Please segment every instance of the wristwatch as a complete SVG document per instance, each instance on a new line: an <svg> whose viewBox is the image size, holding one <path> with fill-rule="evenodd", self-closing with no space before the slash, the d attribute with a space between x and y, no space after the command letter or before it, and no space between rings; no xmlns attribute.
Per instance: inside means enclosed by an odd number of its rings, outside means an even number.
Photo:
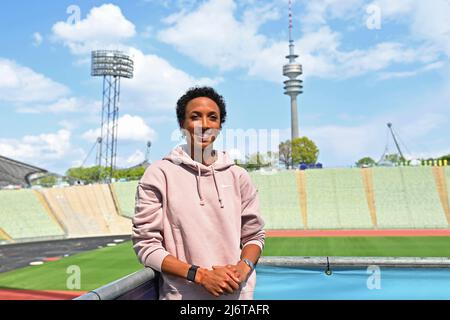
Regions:
<svg viewBox="0 0 450 320"><path fill-rule="evenodd" d="M241 260L248 265L251 269L251 270L249 274L251 274L255 268L255 266L252 261L251 261L248 259L245 258Z"/></svg>
<svg viewBox="0 0 450 320"><path fill-rule="evenodd" d="M192 265L189 269L188 273L187 274L187 280L194 282L195 282L195 276L196 278L197 269L200 267L196 265Z"/></svg>

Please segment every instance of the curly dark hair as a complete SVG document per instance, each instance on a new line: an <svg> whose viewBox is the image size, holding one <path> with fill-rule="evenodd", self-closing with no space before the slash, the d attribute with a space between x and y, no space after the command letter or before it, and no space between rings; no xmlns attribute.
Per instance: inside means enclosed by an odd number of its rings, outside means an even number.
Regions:
<svg viewBox="0 0 450 320"><path fill-rule="evenodd" d="M220 113L221 126L225 122L226 118L226 104L222 96L216 92L213 88L205 86L201 87L195 87L191 88L178 100L176 109L177 117L180 128L183 128L183 125L185 118L186 107L189 102L195 98L204 97L208 98L214 101L217 105L219 107Z"/></svg>

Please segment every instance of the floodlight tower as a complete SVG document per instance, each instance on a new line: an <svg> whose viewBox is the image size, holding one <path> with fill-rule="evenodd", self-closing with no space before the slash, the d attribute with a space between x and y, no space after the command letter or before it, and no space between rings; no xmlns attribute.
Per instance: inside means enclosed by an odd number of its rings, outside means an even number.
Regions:
<svg viewBox="0 0 450 320"><path fill-rule="evenodd" d="M283 66L283 75L289 78L289 80L284 81L285 87L284 86L285 92L283 93L291 97L291 141L299 137L298 114L297 100L297 96L302 93L302 80L297 79L298 76L302 74L302 64L296 63L295 59L299 57L294 52L294 42L292 38L292 5L290 0L289 3L289 55L285 57L289 60L289 63Z"/></svg>
<svg viewBox="0 0 450 320"><path fill-rule="evenodd" d="M133 78L134 64L131 58L127 55L119 51L105 50L92 51L91 76L103 76L103 82L102 116L101 121L101 135L98 139L99 149L97 160L97 164L99 167L99 178L111 181L116 164L119 105L120 99L120 82L121 78L125 78L129 79ZM109 175L106 176L105 171L110 167Z"/></svg>
<svg viewBox="0 0 450 320"><path fill-rule="evenodd" d="M148 162L150 158L150 149L152 145L152 142L150 141L147 142L147 147L146 152L145 161Z"/></svg>

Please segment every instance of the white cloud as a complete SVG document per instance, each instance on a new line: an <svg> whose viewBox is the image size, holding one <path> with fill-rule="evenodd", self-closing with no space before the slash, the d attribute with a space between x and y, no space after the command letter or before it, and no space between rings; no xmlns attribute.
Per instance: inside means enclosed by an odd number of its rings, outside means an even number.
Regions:
<svg viewBox="0 0 450 320"><path fill-rule="evenodd" d="M237 20L234 15L237 5L231 0L212 0L202 4L197 10L188 13L180 12L164 21L172 26L158 33L160 41L173 45L181 52L196 61L209 67L218 68L223 71L238 68L246 67L264 46L267 37L257 33L260 26L270 20L278 18L279 14L273 5L260 6L253 10L244 12L242 20Z"/></svg>
<svg viewBox="0 0 450 320"><path fill-rule="evenodd" d="M157 138L157 134L154 129L148 126L142 118L138 116L132 116L127 114L119 118L118 123L118 140L133 141L153 141ZM94 130L89 130L83 134L83 138L90 141L95 141L101 134L101 130L102 129L98 128Z"/></svg>
<svg viewBox="0 0 450 320"><path fill-rule="evenodd" d="M381 9L381 13L382 19L391 19L398 18L410 13L414 10L415 0L404 0L400 1L386 0L377 0L371 3L377 6Z"/></svg>
<svg viewBox="0 0 450 320"><path fill-rule="evenodd" d="M411 48L397 42L381 42L370 48L345 51L341 49L342 43L342 34L331 30L327 25L305 35L296 41L296 52L301 54L297 61L302 64L304 75L300 78L315 77L330 79L344 79L358 76L373 72L379 72L395 65L407 65L415 63L432 63L424 71L432 69L437 56L434 50L425 47ZM287 59L281 59L288 51L287 42L276 42L264 49L255 57L248 74L276 82L280 82L282 78L282 65L287 63Z"/></svg>
<svg viewBox="0 0 450 320"><path fill-rule="evenodd" d="M38 47L42 44L43 40L43 36L38 32L35 32L33 35L33 45L37 47Z"/></svg>
<svg viewBox="0 0 450 320"><path fill-rule="evenodd" d="M413 20L411 28L411 34L415 37L431 42L436 48L450 57L450 26L449 22L450 12L450 1L444 0L424 1L416 0L416 9L413 14Z"/></svg>
<svg viewBox="0 0 450 320"><path fill-rule="evenodd" d="M84 54L88 53L92 50L99 49L111 49L120 48L123 41L133 37L136 33L134 24L124 17L121 10L118 6L111 4L105 4L101 6L92 8L85 19L72 23L60 21L55 24L52 29L54 37L69 47L72 53L77 54Z"/></svg>
<svg viewBox="0 0 450 320"><path fill-rule="evenodd" d="M413 70L409 71L389 72L384 72L379 75L379 79L382 80L390 79L395 78L404 78L416 76L420 74L427 73L425 72L441 69L444 65L445 64L441 61L437 62L436 62L426 65L423 67Z"/></svg>
<svg viewBox="0 0 450 320"><path fill-rule="evenodd" d="M69 93L69 89L65 86L50 79L43 75L38 73L27 67L22 66L11 60L0 58L0 101L13 102L13 103L48 102L54 101L65 96Z"/></svg>
<svg viewBox="0 0 450 320"><path fill-rule="evenodd" d="M93 8L85 19L73 24L65 22L58 22L53 27L54 35L66 45L70 47L73 54L84 54L93 49L103 48L108 49L112 48L121 50L127 53L133 58L135 71L133 79L125 79L121 81L122 88L121 109L132 110L145 110L150 111L173 110L177 100L188 88L198 85L208 85L212 86L219 83L221 79L200 78L194 77L175 67L166 60L156 55L146 54L139 50L125 45L124 42L135 35L135 26L124 17L119 7L110 4ZM74 102L65 101L64 105L59 104L46 108L51 110L70 109L75 110L77 107ZM76 64L87 64L89 60L81 59ZM23 111L31 112L28 108Z"/></svg>
<svg viewBox="0 0 450 320"><path fill-rule="evenodd" d="M403 153L410 157L418 158L433 154L441 156L449 153L448 148L448 143L444 138L441 142L437 139L429 140L436 135L448 135L448 125L450 119L448 114L436 112L430 113L423 113L427 108L428 104L413 107L406 116L403 112L391 113L382 113L373 118L358 125L340 125L336 124L301 128L300 135L306 135L316 143L320 150L319 160L326 164L331 162L338 166L345 166L353 164L362 157L369 156L378 161L385 150L387 143L388 153L398 153L395 145L385 123L391 122ZM290 131L282 138L289 139Z"/></svg>
<svg viewBox="0 0 450 320"><path fill-rule="evenodd" d="M121 105L125 108L154 111L157 110L174 110L178 98L189 88L198 85L208 85L212 86L220 82L222 79L199 78L195 78L181 70L174 67L166 60L155 55L147 55L136 49L130 49L129 53L133 58L135 66L135 73L133 79L123 79L122 84L123 92Z"/></svg>
<svg viewBox="0 0 450 320"><path fill-rule="evenodd" d="M175 13L164 21L171 26L157 34L160 40L173 46L179 51L201 64L211 68L218 68L223 71L242 68L247 70L249 75L276 82L282 82L282 65L288 62L284 57L288 52L288 42L266 38L259 29L267 21L279 19L280 15L273 5L257 6L244 12L243 17L239 20L235 17L237 4L231 0L211 0L198 7L195 11L187 13L183 11ZM304 33L302 37L296 41L296 52L300 55L299 62L303 65L304 77L313 77L343 79L385 70L395 65L426 64L435 63L438 55L434 49L422 44L412 46L394 41L377 43L368 48L348 50L343 49L343 35L331 29L327 24L330 19L357 19L363 27L365 0L323 0L306 2L306 13L300 19ZM382 4L391 16L408 10L398 5Z"/></svg>
<svg viewBox="0 0 450 320"><path fill-rule="evenodd" d="M126 168L142 163L145 159L145 155L142 151L138 150L137 149L134 153L125 158L118 156L117 155L116 162L118 167Z"/></svg>
<svg viewBox="0 0 450 320"><path fill-rule="evenodd" d="M34 136L30 135L25 136L21 139L0 139L0 154L15 159L21 160L26 162L30 161L34 163L39 163L43 164L48 160L59 160L64 158L71 150L70 137L71 139L71 132L65 129L62 129L55 133L42 134Z"/></svg>
<svg viewBox="0 0 450 320"><path fill-rule="evenodd" d="M40 104L31 106L19 107L17 108L17 112L22 113L30 113L34 114L43 113L72 113L79 112L92 113L101 113L101 102L97 101L89 101L83 98L70 97L68 98L62 98L54 102L46 104Z"/></svg>
<svg viewBox="0 0 450 320"><path fill-rule="evenodd" d="M305 9L304 11L298 13L294 11L294 17L299 17L294 23L295 25L298 20L301 24L301 27L304 32L308 33L326 25L330 19L337 19L346 20L357 17L360 14L364 13L364 0L317 0L306 2Z"/></svg>

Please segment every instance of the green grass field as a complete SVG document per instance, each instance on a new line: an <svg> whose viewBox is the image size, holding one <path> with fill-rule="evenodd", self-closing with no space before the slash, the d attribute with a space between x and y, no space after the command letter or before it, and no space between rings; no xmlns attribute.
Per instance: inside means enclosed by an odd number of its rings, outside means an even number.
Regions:
<svg viewBox="0 0 450 320"><path fill-rule="evenodd" d="M40 290L68 290L66 283L71 274L67 273L68 268L73 265L80 267L81 283L81 288L76 290L86 291L93 290L143 268L138 262L130 241L113 247L109 247L78 254L39 266L32 266L0 274L0 288ZM374 256L431 257L450 257L450 237L313 237L309 238L267 238L264 252L264 256Z"/></svg>

